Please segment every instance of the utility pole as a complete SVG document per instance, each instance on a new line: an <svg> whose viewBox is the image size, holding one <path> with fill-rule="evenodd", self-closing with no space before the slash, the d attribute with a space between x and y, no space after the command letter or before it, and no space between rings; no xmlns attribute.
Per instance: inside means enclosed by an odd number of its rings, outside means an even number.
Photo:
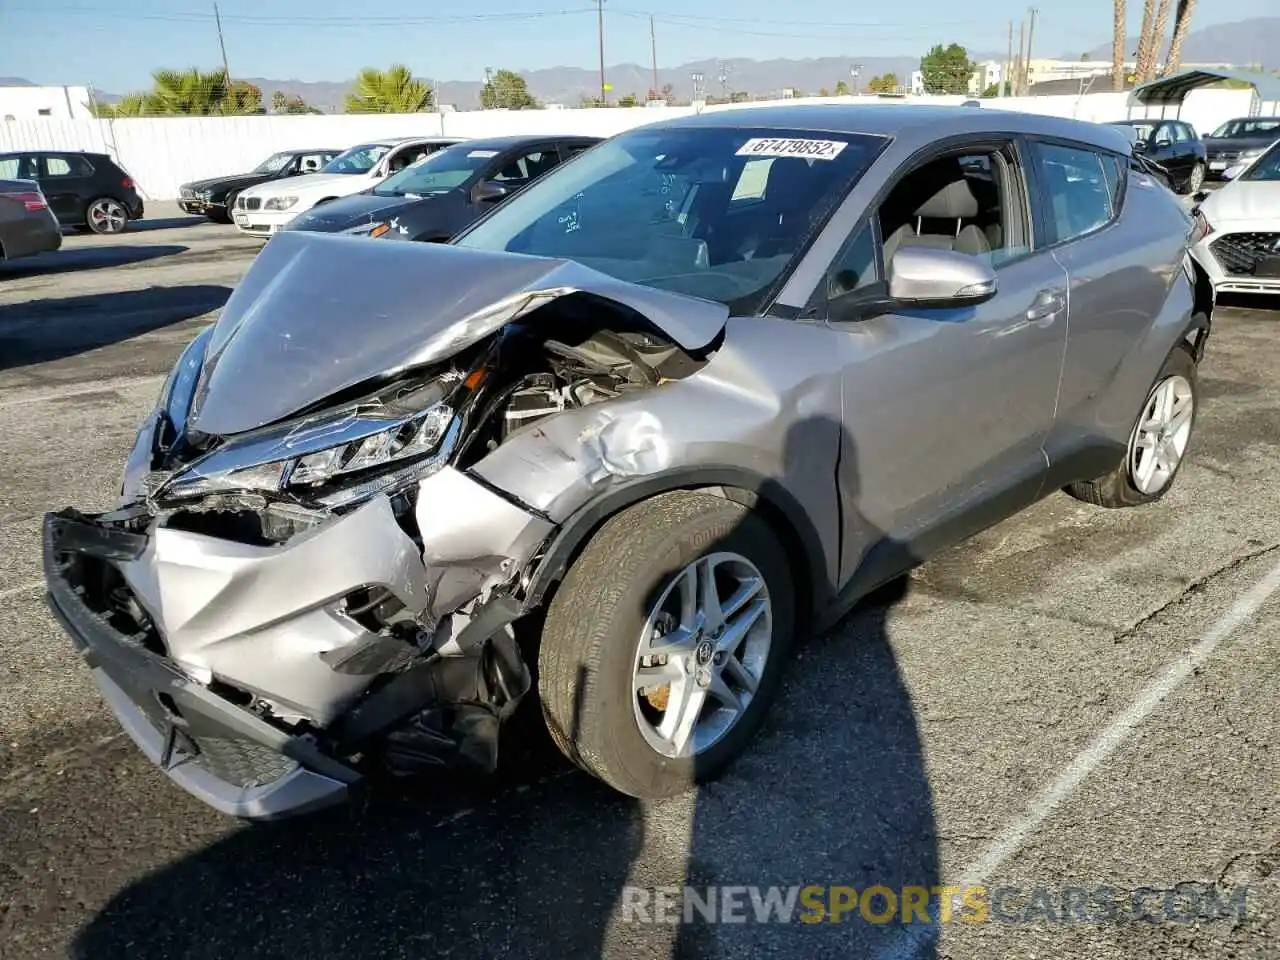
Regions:
<svg viewBox="0 0 1280 960"><path fill-rule="evenodd" d="M660 91L658 85L658 73L656 53L656 41L653 14L649 18L651 49L652 79L652 91L655 98L659 97Z"/></svg>
<svg viewBox="0 0 1280 960"><path fill-rule="evenodd" d="M600 104L603 108L607 103L604 58L603 17L603 6L604 0L597 0L598 22L599 66L600 90Z"/></svg>
<svg viewBox="0 0 1280 960"><path fill-rule="evenodd" d="M1029 66L1032 56L1032 44L1035 26L1038 13L1038 8L1032 6L1029 11L1030 17L1030 22L1027 37L1027 43L1026 60L1024 64L1024 93L1029 93Z"/></svg>
<svg viewBox="0 0 1280 960"><path fill-rule="evenodd" d="M1008 24L1008 37L1007 56L1001 78L998 93L998 97L1006 97L1006 90L1012 90L1009 86L1011 73L1013 68L1013 23L1011 19Z"/></svg>
<svg viewBox="0 0 1280 960"><path fill-rule="evenodd" d="M228 93L230 93L231 80L225 45L220 17L220 12L216 1L213 5L218 36L222 57L224 69L224 78Z"/></svg>
<svg viewBox="0 0 1280 960"><path fill-rule="evenodd" d="M1012 90L1015 96L1021 96L1024 75L1025 57L1025 21L1019 21L1019 52L1015 64Z"/></svg>

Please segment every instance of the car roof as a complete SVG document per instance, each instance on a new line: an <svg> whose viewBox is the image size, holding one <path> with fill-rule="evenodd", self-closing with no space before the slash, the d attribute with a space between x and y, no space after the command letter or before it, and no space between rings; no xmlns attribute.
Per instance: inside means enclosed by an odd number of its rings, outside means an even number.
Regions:
<svg viewBox="0 0 1280 960"><path fill-rule="evenodd" d="M528 144L566 141L589 142L599 142L605 138L587 135L568 134L523 134L469 139L459 142L469 149L507 150Z"/></svg>
<svg viewBox="0 0 1280 960"><path fill-rule="evenodd" d="M967 107L888 104L864 105L814 104L810 105L751 107L716 110L646 125L645 129L669 127L752 128L794 129L828 133L857 134L892 137L907 134L923 135L931 140L947 135L993 133L1037 135L1075 140L1104 149L1129 153L1128 137L1106 125L1036 114L995 109L975 110Z"/></svg>
<svg viewBox="0 0 1280 960"><path fill-rule="evenodd" d="M276 151L276 153L298 154L315 153L341 153L348 148L322 147L318 148L292 148Z"/></svg>

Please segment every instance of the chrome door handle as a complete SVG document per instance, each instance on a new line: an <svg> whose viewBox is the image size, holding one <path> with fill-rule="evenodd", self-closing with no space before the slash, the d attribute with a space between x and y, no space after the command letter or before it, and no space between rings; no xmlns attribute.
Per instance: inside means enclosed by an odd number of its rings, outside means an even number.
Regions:
<svg viewBox="0 0 1280 960"><path fill-rule="evenodd" d="M1051 291L1043 291L1038 295L1030 308L1026 311L1026 320L1045 326L1049 325L1066 306L1066 299L1063 293Z"/></svg>

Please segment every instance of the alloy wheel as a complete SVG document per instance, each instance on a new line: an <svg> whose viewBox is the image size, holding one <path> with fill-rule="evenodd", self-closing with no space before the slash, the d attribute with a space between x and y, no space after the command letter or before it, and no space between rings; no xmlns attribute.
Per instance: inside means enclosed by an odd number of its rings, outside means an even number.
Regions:
<svg viewBox="0 0 1280 960"><path fill-rule="evenodd" d="M1129 470L1131 481L1137 490L1149 497L1158 494L1169 484L1180 463L1189 442L1194 416L1194 393L1190 382L1182 376L1175 375L1162 380L1153 390L1132 435L1129 450Z"/></svg>
<svg viewBox="0 0 1280 960"><path fill-rule="evenodd" d="M717 552L697 559L668 583L649 614L637 646L633 675L633 705L635 718L645 740L658 753L673 758L697 756L718 741L743 717L763 677L772 639L772 609L766 581L754 563L737 553Z"/></svg>
<svg viewBox="0 0 1280 960"><path fill-rule="evenodd" d="M122 232L128 220L127 213L122 204L106 197L95 201L89 206L87 218L90 226L95 232L103 234L113 234Z"/></svg>
<svg viewBox="0 0 1280 960"><path fill-rule="evenodd" d="M1205 176L1203 165L1197 163L1193 168L1188 181L1188 193L1193 194L1199 191L1204 182Z"/></svg>

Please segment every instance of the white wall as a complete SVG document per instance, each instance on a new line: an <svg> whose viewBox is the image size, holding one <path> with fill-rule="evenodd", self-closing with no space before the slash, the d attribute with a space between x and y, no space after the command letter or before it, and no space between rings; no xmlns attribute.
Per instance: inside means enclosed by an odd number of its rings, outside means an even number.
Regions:
<svg viewBox="0 0 1280 960"><path fill-rule="evenodd" d="M31 149L68 149L111 153L136 180L146 199L174 199L182 182L250 169L273 151L295 148L322 147L343 148L370 139L389 136L436 135L472 137L541 132L578 133L609 136L632 127L694 112L691 107L631 108L453 112L441 114L380 115L324 115L131 119L111 120L45 118L0 122L0 151ZM1093 93L1082 97L1073 95L983 100L983 109L1020 110L1097 122L1123 118L1129 113L1125 93ZM1228 118L1248 114L1253 97L1252 90L1197 90L1189 96L1180 114L1204 134ZM902 100L852 97L791 99L785 102L830 104L854 102L887 105ZM965 96L906 98L915 103L959 104ZM708 111L751 109L752 103L706 107Z"/></svg>
<svg viewBox="0 0 1280 960"><path fill-rule="evenodd" d="M15 120L38 119L44 117L55 119L88 118L92 116L89 106L90 98L87 88L82 86L0 86L0 122L11 116Z"/></svg>

